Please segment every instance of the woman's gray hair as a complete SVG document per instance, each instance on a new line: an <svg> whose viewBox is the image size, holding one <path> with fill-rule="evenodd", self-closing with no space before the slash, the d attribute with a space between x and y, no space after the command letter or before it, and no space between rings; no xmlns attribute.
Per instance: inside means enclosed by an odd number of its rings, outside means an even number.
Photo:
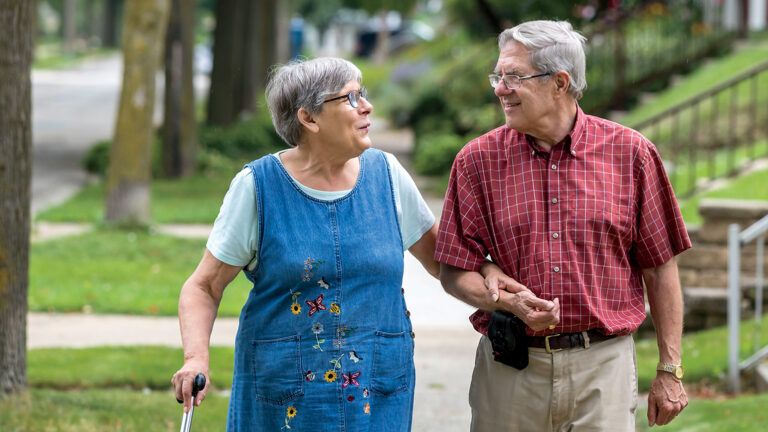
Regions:
<svg viewBox="0 0 768 432"><path fill-rule="evenodd" d="M303 133L303 128L297 117L298 109L303 108L311 114L317 114L322 111L323 103L329 96L338 94L349 81L362 82L362 73L353 63L340 58L324 57L310 60L302 59L295 60L283 65L277 65L272 69L266 89L266 97L273 124L277 132L287 144L295 147L299 143Z"/></svg>
<svg viewBox="0 0 768 432"><path fill-rule="evenodd" d="M531 64L535 69L541 72L548 72L567 71L571 77L571 82L568 92L577 99L580 99L587 86L585 68L586 61L584 48L586 41L585 37L573 29L570 23L566 21L557 21L539 20L526 22L504 31L499 36L499 49L503 50L509 43L516 42L520 43L529 51Z"/></svg>

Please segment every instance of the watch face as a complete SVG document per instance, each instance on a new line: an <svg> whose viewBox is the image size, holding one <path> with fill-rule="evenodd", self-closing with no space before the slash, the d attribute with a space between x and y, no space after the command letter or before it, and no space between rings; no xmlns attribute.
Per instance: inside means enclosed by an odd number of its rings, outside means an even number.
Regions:
<svg viewBox="0 0 768 432"><path fill-rule="evenodd" d="M674 374L678 379L682 379L684 374L683 368L679 366L676 366L674 370Z"/></svg>

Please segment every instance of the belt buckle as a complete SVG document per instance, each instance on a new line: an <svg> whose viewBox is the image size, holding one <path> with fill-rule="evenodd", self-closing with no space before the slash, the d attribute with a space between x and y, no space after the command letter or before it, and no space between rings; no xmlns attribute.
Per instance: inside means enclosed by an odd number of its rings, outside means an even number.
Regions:
<svg viewBox="0 0 768 432"><path fill-rule="evenodd" d="M544 337L545 347L545 349L547 353L551 353L559 351L563 350L561 349L555 349L553 350L550 346L550 338L558 336L560 336L560 334L553 334Z"/></svg>

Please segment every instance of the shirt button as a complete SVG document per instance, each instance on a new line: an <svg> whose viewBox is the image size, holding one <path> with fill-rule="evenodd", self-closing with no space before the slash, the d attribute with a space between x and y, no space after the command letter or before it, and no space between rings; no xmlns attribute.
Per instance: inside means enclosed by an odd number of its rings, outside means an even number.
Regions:
<svg viewBox="0 0 768 432"><path fill-rule="evenodd" d="M557 165L556 164L552 164L551 167L552 170L556 170L557 169Z"/></svg>
<svg viewBox="0 0 768 432"><path fill-rule="evenodd" d="M558 203L558 199L556 198L552 198L551 202L554 204Z"/></svg>
<svg viewBox="0 0 768 432"><path fill-rule="evenodd" d="M553 269L553 270L555 273L559 273L560 269L558 266L555 266Z"/></svg>
<svg viewBox="0 0 768 432"><path fill-rule="evenodd" d="M410 336L413 338L411 339L415 339L415 332L411 331L410 334Z"/></svg>
<svg viewBox="0 0 768 432"><path fill-rule="evenodd" d="M411 316L411 312L408 310L406 310L406 316L410 317Z"/></svg>
<svg viewBox="0 0 768 432"><path fill-rule="evenodd" d="M555 232L555 233L552 234L552 237L555 239L559 238L559 234Z"/></svg>

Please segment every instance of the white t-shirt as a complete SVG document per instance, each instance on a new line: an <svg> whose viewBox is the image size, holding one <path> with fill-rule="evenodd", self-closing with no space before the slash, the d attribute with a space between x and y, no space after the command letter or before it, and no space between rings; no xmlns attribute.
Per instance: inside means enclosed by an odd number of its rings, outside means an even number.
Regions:
<svg viewBox="0 0 768 432"><path fill-rule="evenodd" d="M213 256L226 264L253 269L258 261L259 239L259 230L254 181L251 169L246 167L235 176L224 199L206 246ZM426 233L435 223L435 217L420 194L412 178L392 154L385 153L390 170L398 220L399 221L404 250L408 249ZM296 185L307 194L317 199L329 201L341 198L352 190L332 191L322 191L306 187L293 179ZM281 163L279 155L282 151L274 154Z"/></svg>

